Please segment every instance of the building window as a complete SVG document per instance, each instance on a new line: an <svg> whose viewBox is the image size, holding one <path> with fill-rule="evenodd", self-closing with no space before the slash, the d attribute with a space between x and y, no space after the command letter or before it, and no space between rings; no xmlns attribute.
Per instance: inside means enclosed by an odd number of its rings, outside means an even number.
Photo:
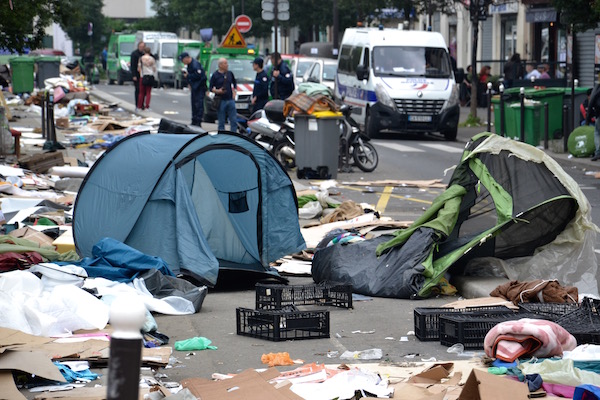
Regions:
<svg viewBox="0 0 600 400"><path fill-rule="evenodd" d="M508 60L513 54L517 52L516 49L517 31L516 16L512 15L510 16L503 16L501 23L501 36L503 39L501 43L501 59Z"/></svg>

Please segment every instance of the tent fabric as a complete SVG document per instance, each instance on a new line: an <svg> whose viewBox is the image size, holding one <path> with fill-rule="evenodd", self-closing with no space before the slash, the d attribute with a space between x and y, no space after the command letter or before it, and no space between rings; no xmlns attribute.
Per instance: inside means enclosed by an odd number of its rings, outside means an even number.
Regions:
<svg viewBox="0 0 600 400"><path fill-rule="evenodd" d="M597 263L593 247L598 229L592 222L589 203L574 180L562 170L555 161L534 147L489 133L483 133L472 138L468 144L446 190L411 227L398 231L386 241L380 239L320 250L315 253L312 270L315 281L333 280L359 287L362 294L406 298L430 296L446 272L460 273L469 260L480 257L494 257L501 259L506 273L511 280L557 279L563 284L577 286L580 292L598 294L598 283L596 279ZM366 259L367 267L360 258L356 258L359 248L371 250L376 247L376 255L369 254ZM414 235L429 232L429 239L412 240ZM364 284L370 281L379 283L377 289ZM376 267L385 263L385 270ZM391 288L385 285L396 285L402 287Z"/></svg>
<svg viewBox="0 0 600 400"><path fill-rule="evenodd" d="M75 206L73 226L76 248L81 255L89 256L93 245L103 237L111 237L147 254L161 257L175 274L186 274L209 286L217 282L219 268L238 268L264 273L273 273L268 264L285 255L302 250L305 244L300 232L296 205L297 201L290 178L272 155L254 141L230 132L219 132L218 134L178 135L140 133L124 139L104 154L94 165L80 189Z"/></svg>

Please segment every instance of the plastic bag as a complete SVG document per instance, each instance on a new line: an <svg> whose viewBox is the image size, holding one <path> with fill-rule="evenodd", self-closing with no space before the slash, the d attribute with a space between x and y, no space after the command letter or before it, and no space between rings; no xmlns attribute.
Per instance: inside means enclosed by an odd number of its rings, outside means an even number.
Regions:
<svg viewBox="0 0 600 400"><path fill-rule="evenodd" d="M219 349L215 346L211 346L212 341L204 337L195 337L188 339L184 340L175 342L175 350L180 351L204 350L206 349L215 350Z"/></svg>
<svg viewBox="0 0 600 400"><path fill-rule="evenodd" d="M278 366L282 366L293 365L294 363L290 356L288 352L282 352L278 353L273 353L263 354L261 357L261 362L264 364L268 364L269 367Z"/></svg>
<svg viewBox="0 0 600 400"><path fill-rule="evenodd" d="M306 203L303 207L299 209L299 219L312 219L318 217L322 213L323 209L321 205L318 201L313 201Z"/></svg>
<svg viewBox="0 0 600 400"><path fill-rule="evenodd" d="M382 358L382 350L378 348L372 348L374 349L369 349L361 351L345 351L340 357L340 359L348 359L371 360L378 360Z"/></svg>

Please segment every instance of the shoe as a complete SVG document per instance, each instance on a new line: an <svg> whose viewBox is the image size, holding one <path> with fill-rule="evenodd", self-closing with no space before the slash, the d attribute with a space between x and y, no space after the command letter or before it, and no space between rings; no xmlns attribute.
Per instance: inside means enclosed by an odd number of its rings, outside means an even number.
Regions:
<svg viewBox="0 0 600 400"><path fill-rule="evenodd" d="M595 161L600 160L600 155L596 155L592 157L591 160L591 161Z"/></svg>

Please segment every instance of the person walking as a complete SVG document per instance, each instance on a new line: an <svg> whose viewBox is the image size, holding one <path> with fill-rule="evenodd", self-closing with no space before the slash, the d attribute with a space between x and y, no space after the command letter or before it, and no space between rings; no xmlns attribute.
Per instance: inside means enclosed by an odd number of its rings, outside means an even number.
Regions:
<svg viewBox="0 0 600 400"><path fill-rule="evenodd" d="M183 72L190 86L191 92L192 120L191 125L200 126L203 119L204 108L203 103L204 97L207 92L207 77L205 72L200 63L195 59L190 56L188 52L184 52L179 55L180 61L187 66L187 70Z"/></svg>
<svg viewBox="0 0 600 400"><path fill-rule="evenodd" d="M285 100L290 96L295 88L294 83L293 75L286 63L283 62L281 55L277 52L271 53L271 60L273 68L271 75L270 92L273 99L278 99Z"/></svg>
<svg viewBox="0 0 600 400"><path fill-rule="evenodd" d="M134 85L134 104L138 105L137 104L139 96L139 82L140 78L138 68L140 58L144 55L145 43L142 41L140 41L136 49L131 53L130 60L130 69L132 74L132 78Z"/></svg>
<svg viewBox="0 0 600 400"><path fill-rule="evenodd" d="M596 85L589 99L587 115L586 116L586 123L588 126L594 117L595 119L595 127L594 136L595 152L590 161L595 161L600 160L600 85L596 84Z"/></svg>
<svg viewBox="0 0 600 400"><path fill-rule="evenodd" d="M258 110L263 109L268 100L269 95L268 90L269 83L267 74L263 68L263 58L255 58L253 62L252 61L253 68L256 74L251 102L253 106L252 112L256 112Z"/></svg>
<svg viewBox="0 0 600 400"><path fill-rule="evenodd" d="M102 51L101 54L101 61L103 70L106 71L107 69L107 47L105 46Z"/></svg>
<svg viewBox="0 0 600 400"><path fill-rule="evenodd" d="M138 68L138 76L140 76L139 89L139 95L137 104L137 108L142 110L149 109L151 96L151 90L155 83L156 65L156 61L152 56L150 47L144 47L144 55L140 58Z"/></svg>
<svg viewBox="0 0 600 400"><path fill-rule="evenodd" d="M237 114L235 104L236 91L237 83L235 77L232 72L228 70L228 64L227 59L221 57L218 61L218 70L213 73L210 80L210 92L215 93L215 99L219 99L220 104L217 110L218 120L218 130L225 130L225 120L229 118L230 130L236 132L237 120Z"/></svg>

